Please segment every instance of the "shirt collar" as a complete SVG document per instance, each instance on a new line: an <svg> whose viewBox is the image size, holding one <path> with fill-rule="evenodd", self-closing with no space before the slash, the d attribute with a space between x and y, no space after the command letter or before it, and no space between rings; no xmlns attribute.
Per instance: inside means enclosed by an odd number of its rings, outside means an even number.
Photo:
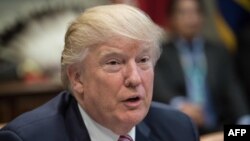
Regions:
<svg viewBox="0 0 250 141"><path fill-rule="evenodd" d="M120 136L116 134L109 129L108 129L105 127L104 127L95 121L90 117L89 116L79 104L78 103L78 108L79 108L82 119L83 119L89 134L91 141L117 141L119 137ZM127 134L131 136L134 141L135 141L135 127L133 127L129 133Z"/></svg>

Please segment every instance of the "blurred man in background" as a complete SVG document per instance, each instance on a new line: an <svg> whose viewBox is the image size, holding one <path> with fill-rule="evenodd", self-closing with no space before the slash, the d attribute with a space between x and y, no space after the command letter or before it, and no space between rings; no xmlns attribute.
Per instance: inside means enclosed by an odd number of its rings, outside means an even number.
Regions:
<svg viewBox="0 0 250 141"><path fill-rule="evenodd" d="M242 91L237 81L230 61L230 57L226 49L210 42L205 39L204 38L201 33L203 22L203 11L201 2L198 0L172 0L170 4L169 12L172 28L171 41L163 45L163 53L156 67L156 73L154 95L155 100L168 103L190 116L199 127L201 134L221 129L222 125L228 123L249 123L248 109L242 96Z"/></svg>

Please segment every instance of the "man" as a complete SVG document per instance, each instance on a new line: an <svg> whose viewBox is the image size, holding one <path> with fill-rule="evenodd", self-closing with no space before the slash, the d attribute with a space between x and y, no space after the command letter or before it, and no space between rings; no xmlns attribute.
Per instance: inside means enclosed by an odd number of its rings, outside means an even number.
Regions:
<svg viewBox="0 0 250 141"><path fill-rule="evenodd" d="M187 116L158 103L151 103L153 87L154 70L154 66L160 55L159 41L163 32L150 19L139 10L130 6L124 5L108 5L88 9L71 24L66 34L65 41L65 46L62 55L61 63L62 69L62 80L67 89L56 97L44 105L32 111L22 115L10 123L0 131L0 140L7 141L113 141L165 141L169 140L174 141L194 141L198 140L193 124Z"/></svg>
<svg viewBox="0 0 250 141"><path fill-rule="evenodd" d="M245 103L242 97L242 92L238 84L230 64L230 59L228 54L224 48L209 42L201 35L202 23L202 6L199 0L173 0L170 4L169 13L173 32L172 33L172 40L163 46L163 52L156 67L155 91L154 99L158 101L169 103L191 117L200 128L201 134L219 130L222 125L228 123L249 123L249 118Z"/></svg>

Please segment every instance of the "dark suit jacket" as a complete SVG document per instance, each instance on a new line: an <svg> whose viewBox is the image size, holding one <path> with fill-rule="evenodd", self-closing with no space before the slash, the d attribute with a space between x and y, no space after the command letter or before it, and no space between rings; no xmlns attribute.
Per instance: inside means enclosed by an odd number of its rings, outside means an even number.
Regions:
<svg viewBox="0 0 250 141"><path fill-rule="evenodd" d="M248 111L244 100L242 97L242 92L236 79L234 72L232 68L230 57L225 48L206 42L205 41L204 50L207 63L207 74L206 79L210 92L211 96L211 100L213 103L214 109L219 118L218 120L218 124L227 123L235 123L236 119L243 115L248 113ZM163 45L163 50L162 55L159 60L156 66L155 71L154 100L166 103L170 102L173 97L180 96L187 96L184 74L180 61L178 52L177 48L173 42L168 43Z"/></svg>
<svg viewBox="0 0 250 141"><path fill-rule="evenodd" d="M90 141L90 137L77 107L77 103L75 99L69 93L65 91L60 94L56 97L44 105L30 112L24 114L15 119L14 121L10 122L7 126L0 130L0 141ZM195 129L192 123L189 118L185 115L166 106L158 103L153 103L146 118L138 125L136 127L136 141L197 141L198 137Z"/></svg>

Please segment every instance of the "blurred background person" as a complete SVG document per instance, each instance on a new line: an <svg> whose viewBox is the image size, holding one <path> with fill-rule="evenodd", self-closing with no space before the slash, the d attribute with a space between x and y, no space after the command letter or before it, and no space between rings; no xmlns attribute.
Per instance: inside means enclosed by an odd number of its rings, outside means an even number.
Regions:
<svg viewBox="0 0 250 141"><path fill-rule="evenodd" d="M243 92L240 86L233 70L230 57L226 49L218 44L214 44L203 37L202 32L203 25L203 9L201 1L197 0L174 0L169 3L168 11L171 29L171 41L163 44L163 53L156 67L155 73L156 71L154 94L154 100L169 103L190 116L199 127L201 134L208 133L214 131L220 130L223 124L232 123L244 124L249 123L249 112L243 97Z"/></svg>

